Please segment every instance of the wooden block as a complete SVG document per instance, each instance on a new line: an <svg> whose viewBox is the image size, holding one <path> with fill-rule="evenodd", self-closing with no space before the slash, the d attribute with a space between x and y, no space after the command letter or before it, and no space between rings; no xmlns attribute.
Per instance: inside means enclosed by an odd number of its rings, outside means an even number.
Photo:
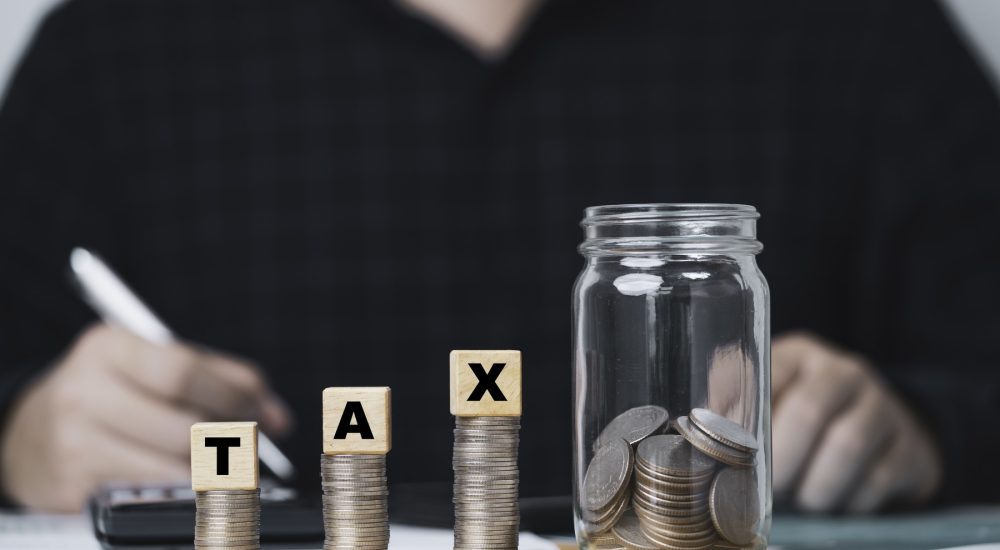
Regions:
<svg viewBox="0 0 1000 550"><path fill-rule="evenodd" d="M518 416L522 415L521 392L522 383L521 364L521 352L516 350L453 350L450 355L450 407L452 415L461 416Z"/></svg>
<svg viewBox="0 0 1000 550"><path fill-rule="evenodd" d="M391 448L391 391L389 387L334 387L323 390L323 453L328 454L387 454Z"/></svg>
<svg viewBox="0 0 1000 550"><path fill-rule="evenodd" d="M258 431L256 422L210 422L194 424L191 428L191 452L192 490L197 491L246 489L250 490L259 488L259 474L257 441Z"/></svg>

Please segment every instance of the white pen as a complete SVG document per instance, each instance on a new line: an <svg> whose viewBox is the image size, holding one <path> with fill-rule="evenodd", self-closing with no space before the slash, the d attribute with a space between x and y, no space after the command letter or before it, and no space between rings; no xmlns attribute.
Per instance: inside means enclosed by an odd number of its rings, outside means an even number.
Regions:
<svg viewBox="0 0 1000 550"><path fill-rule="evenodd" d="M84 248L77 247L72 250L70 257L70 269L84 300L91 306L106 323L129 331L153 343L164 344L174 341L175 337L172 332L110 268L100 257ZM274 473L283 480L290 481L294 475L294 468L291 462L265 434L261 433L258 440L259 459Z"/></svg>

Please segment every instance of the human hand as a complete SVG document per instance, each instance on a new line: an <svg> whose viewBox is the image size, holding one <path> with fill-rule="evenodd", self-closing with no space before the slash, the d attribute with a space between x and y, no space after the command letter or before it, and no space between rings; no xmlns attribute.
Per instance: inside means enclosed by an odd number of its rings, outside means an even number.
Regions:
<svg viewBox="0 0 1000 550"><path fill-rule="evenodd" d="M908 409L874 373L862 358L834 348L809 335L794 334L775 339L772 346L772 387L773 489L776 496L790 499L802 510L813 512L846 511L852 513L872 513L890 504L915 504L929 499L940 485L942 467L938 449L924 428Z"/></svg>
<svg viewBox="0 0 1000 550"><path fill-rule="evenodd" d="M263 430L278 434L290 426L289 412L269 390L261 374L246 362L179 344L155 345L127 332L97 324L81 334L70 350L50 372L24 391L8 417L0 451L0 471L3 487L12 499L27 507L56 511L77 511L97 485L109 481L144 482L188 480L189 476L189 426L204 420L259 419Z"/></svg>

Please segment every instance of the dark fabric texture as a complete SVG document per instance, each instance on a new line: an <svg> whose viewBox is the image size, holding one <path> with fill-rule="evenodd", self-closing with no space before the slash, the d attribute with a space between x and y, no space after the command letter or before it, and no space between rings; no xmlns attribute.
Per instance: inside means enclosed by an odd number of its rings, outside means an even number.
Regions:
<svg viewBox="0 0 1000 550"><path fill-rule="evenodd" d="M583 263L575 250L584 206L632 202L726 202L754 204L760 211L761 266L772 288L774 333L803 328L868 357L934 428L947 457L946 500L991 500L999 483L1000 372L991 340L1000 332L998 185L1000 181L1000 108L986 82L932 1L724 2L550 2L503 61L484 63L446 34L384 2L310 0L75 0L50 16L21 66L0 116L0 370L13 374L21 364L49 364L93 318L64 280L68 251L76 244L98 249L181 336L259 361L297 414L297 434L283 444L304 472L315 472L320 451L320 391L330 385L391 385L395 390L392 481L449 480L453 421L448 410L448 351L457 348L519 348L525 360L522 483L524 495L570 493L571 422L570 288ZM9 399L21 377L10 374L0 392Z"/></svg>

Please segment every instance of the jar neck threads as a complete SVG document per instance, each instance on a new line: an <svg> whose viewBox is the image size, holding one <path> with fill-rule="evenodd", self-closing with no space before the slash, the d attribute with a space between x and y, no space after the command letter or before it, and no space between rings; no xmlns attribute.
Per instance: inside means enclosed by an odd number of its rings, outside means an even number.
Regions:
<svg viewBox="0 0 1000 550"><path fill-rule="evenodd" d="M757 254L763 247L756 237L756 221L759 215L755 208L747 205L699 203L649 203L587 207L582 225L586 238L579 248L580 253L588 257L599 256L669 254Z"/></svg>

